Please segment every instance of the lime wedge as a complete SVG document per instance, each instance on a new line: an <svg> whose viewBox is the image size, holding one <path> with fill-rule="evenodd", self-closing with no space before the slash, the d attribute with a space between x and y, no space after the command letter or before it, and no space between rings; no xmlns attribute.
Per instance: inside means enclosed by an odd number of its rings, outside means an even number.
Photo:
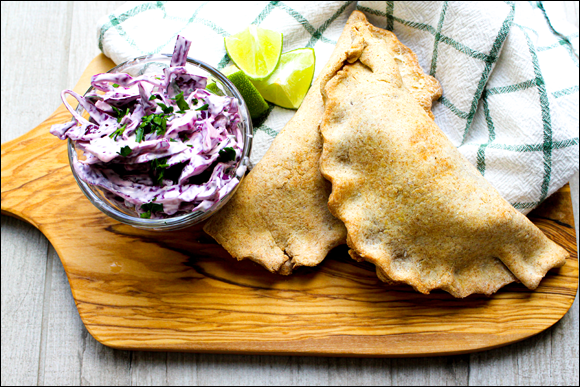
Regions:
<svg viewBox="0 0 580 387"><path fill-rule="evenodd" d="M243 71L251 80L258 81L268 78L274 71L279 63L282 50L283 40L283 34L278 32L260 28L254 25L250 25L247 29L237 34L224 38L225 47L228 54L237 67Z"/></svg>
<svg viewBox="0 0 580 387"><path fill-rule="evenodd" d="M234 66L230 66L220 71L235 85L245 102L249 110L251 118L255 119L260 117L267 111L269 107L267 103L243 71ZM215 82L213 82L207 85L206 89L211 92L218 95L225 95L218 87Z"/></svg>
<svg viewBox="0 0 580 387"><path fill-rule="evenodd" d="M208 83L206 87L206 89L214 94L222 96L227 95L216 85L216 81L213 77L209 77L208 79ZM231 74L241 70L234 65L230 65L220 70L221 73L227 77Z"/></svg>
<svg viewBox="0 0 580 387"><path fill-rule="evenodd" d="M206 87L206 91L207 90L212 93L221 96L225 95L224 94L217 86L215 82L211 82L213 83L209 83Z"/></svg>
<svg viewBox="0 0 580 387"><path fill-rule="evenodd" d="M255 119L261 116L264 112L268 110L268 105L264 99L245 74L244 72L238 69L238 70L226 76L236 87L242 96L249 110L251 118Z"/></svg>
<svg viewBox="0 0 580 387"><path fill-rule="evenodd" d="M261 81L253 82L256 87L264 99L282 107L290 109L298 109L310 87L314 75L315 61L315 56L313 48L303 48L287 52L281 55L280 63L275 71L268 79Z"/></svg>

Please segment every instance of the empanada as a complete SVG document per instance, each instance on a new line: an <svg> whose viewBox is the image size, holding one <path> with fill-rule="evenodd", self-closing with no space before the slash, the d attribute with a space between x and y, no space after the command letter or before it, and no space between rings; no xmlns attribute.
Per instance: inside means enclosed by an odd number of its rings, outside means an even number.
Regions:
<svg viewBox="0 0 580 387"><path fill-rule="evenodd" d="M548 238L522 214L515 210L459 152L436 125L432 117L404 82L405 71L397 48L400 44L392 33L361 22L352 26L352 44L345 60L321 75L321 87L325 108L320 127L323 138L323 149L320 166L322 174L333 184L329 204L331 213L345 223L348 232L347 240L352 258L366 260L376 265L377 273L382 280L409 284L422 293L428 293L434 289L442 289L457 297L464 297L474 293L492 294L507 283L517 280L534 290L549 269L563 265L568 253Z"/></svg>
<svg viewBox="0 0 580 387"><path fill-rule="evenodd" d="M223 246L231 255L239 260L248 258L259 263L271 271L289 275L293 268L299 266L314 266L321 262L332 248L346 242L346 230L343 223L330 214L327 204L331 188L329 182L322 177L319 170L319 161L323 143L318 128L324 107L320 91L320 77L313 84L300 108L276 138L267 153L242 182L234 197L205 225L204 230ZM432 101L441 96L441 87L435 79L424 74L411 51L395 40L400 67L404 83L429 116ZM356 11L351 14L331 57L321 73L327 73L343 63L351 43L351 27L357 23L368 23L363 13Z"/></svg>

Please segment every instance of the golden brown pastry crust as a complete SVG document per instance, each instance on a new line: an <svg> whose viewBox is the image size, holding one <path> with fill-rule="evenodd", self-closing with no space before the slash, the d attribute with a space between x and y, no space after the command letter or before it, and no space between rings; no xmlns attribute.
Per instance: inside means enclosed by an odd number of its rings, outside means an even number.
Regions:
<svg viewBox="0 0 580 387"><path fill-rule="evenodd" d="M321 176L318 165L322 148L322 141L318 127L324 108L320 90L320 76L311 87L300 108L276 138L265 156L244 179L235 195L220 212L212 217L203 229L223 246L231 255L239 260L247 258L259 263L271 271L289 275L296 266L314 266L321 262L332 248L346 242L346 230L343 223L330 214L327 204L331 189L329 182ZM391 32L375 28L378 37L396 46L405 84L428 114L432 115L430 110L432 101L440 97L441 88L435 79L424 74L418 64L415 54L396 40L389 39ZM351 27L357 23L369 24L362 12L355 11L351 15L330 59L321 73L330 73L344 62L351 45Z"/></svg>
<svg viewBox="0 0 580 387"><path fill-rule="evenodd" d="M436 125L428 108L430 104L428 93L419 94L405 83L406 74L401 65L405 60L417 67L410 78L420 80L422 72L413 55L401 55L401 45L393 35L361 22L352 27L352 44L345 61L321 75L321 90L324 97L325 109L320 127L324 139L320 166L323 175L333 183L329 204L330 211L345 223L348 232L347 239L353 258L366 260L376 265L379 277L383 280L407 283L425 294L434 289L444 289L458 298L474 293L492 294L506 284L518 280L531 289L535 289L549 268L563 266L568 255L562 248L551 241L523 215L515 210L458 151Z"/></svg>
<svg viewBox="0 0 580 387"><path fill-rule="evenodd" d="M270 271L289 275L296 266L314 266L321 262L333 247L345 243L346 230L342 222L332 216L327 207L330 185L321 175L318 166L322 145L318 127L323 110L322 98L320 94L320 81L318 78L311 87L300 108L279 134L263 158L244 179L233 198L204 225L204 230L226 249L231 255L239 260L248 258L262 265ZM342 62L344 53L350 45L350 26L366 18L359 12L354 12L350 17L326 67Z"/></svg>

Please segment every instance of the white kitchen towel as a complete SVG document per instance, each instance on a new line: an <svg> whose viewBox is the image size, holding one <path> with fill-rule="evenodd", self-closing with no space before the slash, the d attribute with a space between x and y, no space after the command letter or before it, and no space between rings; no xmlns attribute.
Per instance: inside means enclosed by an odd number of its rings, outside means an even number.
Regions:
<svg viewBox="0 0 580 387"><path fill-rule="evenodd" d="M223 37L239 32L252 23L284 33L284 51L305 47L316 49L316 75L327 61L350 13L356 8L364 12L376 26L393 30L400 40L417 54L422 67L442 82L443 96L433 107L436 122L459 149L516 209L526 213L568 181L578 168L578 29L559 19L549 19L543 3L481 2L399 2L385 1L333 2L129 2L100 21L98 28L99 48L117 64L140 55L152 53L171 53L178 33L193 41L189 55L221 69L230 63L223 44ZM255 136L251 160L254 164L260 160L277 134L295 112L273 106L267 118L254 127Z"/></svg>

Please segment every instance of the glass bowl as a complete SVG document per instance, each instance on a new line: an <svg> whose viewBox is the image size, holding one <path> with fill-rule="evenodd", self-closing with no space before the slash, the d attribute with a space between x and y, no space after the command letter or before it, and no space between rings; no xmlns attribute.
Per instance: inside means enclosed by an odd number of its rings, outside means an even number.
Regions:
<svg viewBox="0 0 580 387"><path fill-rule="evenodd" d="M239 185L234 188L218 202L206 211L200 211L159 219L140 218L136 212L128 208L118 201L109 199L102 188L84 182L80 179L74 167L73 160L84 153L80 150L75 148L74 142L69 139L68 144L69 163L74 177L83 193L95 207L113 219L140 229L169 231L185 228L198 223L206 219L216 212L233 196ZM221 73L216 69L203 62L188 57L186 67L188 72L208 77L208 83L215 82L221 93L228 96L237 98L241 120L240 128L243 138L243 151L240 160L233 170L243 172L248 167L252 144L253 132L249 111L241 95L234 85ZM127 73L134 77L144 74L163 74L163 69L169 67L172 55L166 54L157 54L142 56L125 62L108 71L108 73ZM87 116L80 103L76 109L79 114ZM245 175L237 176L241 181ZM92 86L87 93L93 90Z"/></svg>

